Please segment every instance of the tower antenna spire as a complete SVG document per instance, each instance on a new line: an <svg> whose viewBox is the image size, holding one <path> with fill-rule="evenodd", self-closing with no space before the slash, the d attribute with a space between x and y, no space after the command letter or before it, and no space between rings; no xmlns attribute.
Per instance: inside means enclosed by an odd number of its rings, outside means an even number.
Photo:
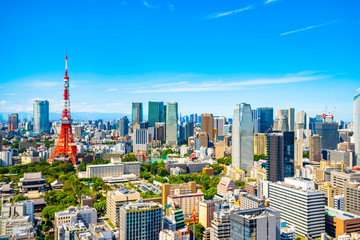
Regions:
<svg viewBox="0 0 360 240"><path fill-rule="evenodd" d="M66 51L66 58L65 71L65 75L67 78L67 72L68 74L67 67L67 48Z"/></svg>

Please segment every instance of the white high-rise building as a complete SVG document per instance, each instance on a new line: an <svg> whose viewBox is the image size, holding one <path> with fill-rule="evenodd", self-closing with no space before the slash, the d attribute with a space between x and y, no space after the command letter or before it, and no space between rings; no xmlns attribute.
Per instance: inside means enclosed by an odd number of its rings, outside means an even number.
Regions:
<svg viewBox="0 0 360 240"><path fill-rule="evenodd" d="M11 166L12 164L12 158L13 154L12 151L6 150L8 151L0 151L0 166L2 167L7 166Z"/></svg>
<svg viewBox="0 0 360 240"><path fill-rule="evenodd" d="M281 212L281 219L286 222L296 227L296 233L302 237L309 236L313 238L319 238L324 231L325 233L325 193L322 191L315 190L315 184L312 182L294 178L285 178L285 182L269 183L269 195L271 206L271 208L275 209Z"/></svg>
<svg viewBox="0 0 360 240"><path fill-rule="evenodd" d="M140 150L143 150L148 151L149 134L147 129L140 128L142 129L135 129L133 137L133 152L136 153Z"/></svg>
<svg viewBox="0 0 360 240"><path fill-rule="evenodd" d="M232 167L238 167L244 170L247 170L248 166L253 166L254 158L254 133L252 113L250 104L243 103L235 105L235 108L233 120L232 135Z"/></svg>
<svg viewBox="0 0 360 240"><path fill-rule="evenodd" d="M355 148L355 152L358 156L360 153L360 93L354 97L354 138Z"/></svg>

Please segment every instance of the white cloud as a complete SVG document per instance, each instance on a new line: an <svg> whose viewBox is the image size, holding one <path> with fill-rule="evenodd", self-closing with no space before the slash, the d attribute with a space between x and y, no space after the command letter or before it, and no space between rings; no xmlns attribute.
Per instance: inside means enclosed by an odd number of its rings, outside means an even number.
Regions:
<svg viewBox="0 0 360 240"><path fill-rule="evenodd" d="M335 20L337 21L333 21L322 24L310 26L305 28L303 28L296 30L291 31L280 34L281 35L286 35L295 33L303 31L312 29L321 27L331 24L341 21L342 20Z"/></svg>
<svg viewBox="0 0 360 240"><path fill-rule="evenodd" d="M13 93L3 93L2 95L9 96L13 96L17 94Z"/></svg>
<svg viewBox="0 0 360 240"><path fill-rule="evenodd" d="M0 103L1 104L5 104L8 103L4 100L3 99Z"/></svg>
<svg viewBox="0 0 360 240"><path fill-rule="evenodd" d="M360 91L360 88L359 88L355 91Z"/></svg>
<svg viewBox="0 0 360 240"><path fill-rule="evenodd" d="M175 10L175 6L172 4L168 4L168 6L169 10L174 11Z"/></svg>
<svg viewBox="0 0 360 240"><path fill-rule="evenodd" d="M268 4L276 1L278 0L269 0L265 1L265 4Z"/></svg>
<svg viewBox="0 0 360 240"><path fill-rule="evenodd" d="M316 74L316 72L306 71L295 74L288 74L282 77L272 78L257 78L244 80L237 76L225 79L226 81L219 80L196 83L187 82L183 81L174 83L166 84L160 84L152 86L146 89L139 89L133 90L133 93L151 93L184 92L198 92L221 91L226 91L241 90L245 86L269 85L276 84L281 84L301 82L307 81L322 80L330 76Z"/></svg>
<svg viewBox="0 0 360 240"><path fill-rule="evenodd" d="M114 88L110 88L112 89L108 89L105 91L120 91L120 89Z"/></svg>
<svg viewBox="0 0 360 240"><path fill-rule="evenodd" d="M239 9L226 12L221 13L217 13L209 16L204 19L210 19L222 17L237 13L242 12L249 10L253 8L253 5L250 5L244 8Z"/></svg>
<svg viewBox="0 0 360 240"><path fill-rule="evenodd" d="M143 1L144 6L151 9L156 9L160 7L160 5L154 5L152 4L148 1Z"/></svg>

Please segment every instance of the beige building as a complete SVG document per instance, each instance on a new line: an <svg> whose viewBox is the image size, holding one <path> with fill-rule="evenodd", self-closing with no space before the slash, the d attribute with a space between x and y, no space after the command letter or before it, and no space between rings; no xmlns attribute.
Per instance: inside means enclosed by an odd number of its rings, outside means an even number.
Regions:
<svg viewBox="0 0 360 240"><path fill-rule="evenodd" d="M169 194L170 195L174 195L176 190L177 192L178 190L179 194L183 194L196 193L197 191L197 185L195 181L191 181L191 182L185 184L181 184L171 185L168 183L166 183L162 184L162 204L164 207L167 203Z"/></svg>
<svg viewBox="0 0 360 240"><path fill-rule="evenodd" d="M204 200L204 194L200 191L196 193L179 194L179 190L175 190L174 194L168 196L167 204L171 204L171 200L177 206L179 206L183 211L184 217L187 218L191 218L191 216L193 209L195 209L198 216L199 212L199 205L198 203Z"/></svg>
<svg viewBox="0 0 360 240"><path fill-rule="evenodd" d="M215 199L217 200L205 200L200 202L199 207L199 223L200 223L206 228L211 227L211 222L213 219L215 209L215 205L216 203L220 203L223 201L219 199Z"/></svg>
<svg viewBox="0 0 360 240"><path fill-rule="evenodd" d="M346 211L359 215L360 213L360 183L358 182L348 182L343 185L345 185L344 189L345 205L345 211Z"/></svg>
<svg viewBox="0 0 360 240"><path fill-rule="evenodd" d="M321 157L321 138L319 135L315 134L315 135L310 136L309 150L309 160L311 161L320 162L322 158Z"/></svg>
<svg viewBox="0 0 360 240"><path fill-rule="evenodd" d="M134 192L127 194L125 194L119 190L116 190L112 191L108 191L107 194L107 202L106 215L109 219L111 223L115 225L117 227L119 226L120 212L120 207L127 203L132 202L134 202L140 198L140 193L134 191Z"/></svg>
<svg viewBox="0 0 360 240"><path fill-rule="evenodd" d="M232 179L236 181L245 181L245 175L246 175L244 170L241 169L236 167L236 168L229 166L227 168L227 176Z"/></svg>
<svg viewBox="0 0 360 240"><path fill-rule="evenodd" d="M303 140L296 140L294 143L294 161L295 169L301 169L303 166Z"/></svg>
<svg viewBox="0 0 360 240"><path fill-rule="evenodd" d="M267 145L266 134L264 133L256 133L254 136L254 154L260 155L262 154L267 155Z"/></svg>
<svg viewBox="0 0 360 240"><path fill-rule="evenodd" d="M318 187L318 190L323 191L325 194L326 201L326 205L332 208L334 208L334 196L338 195L342 195L342 189L335 187L331 187L331 184L327 182L327 183L324 184Z"/></svg>
<svg viewBox="0 0 360 240"><path fill-rule="evenodd" d="M345 171L345 170L343 171L331 171L331 185L334 187L341 188L343 191L345 182L349 182L360 181L360 173L350 170Z"/></svg>
<svg viewBox="0 0 360 240"><path fill-rule="evenodd" d="M225 152L226 148L225 142L217 142L215 145L215 158L223 158L225 156Z"/></svg>

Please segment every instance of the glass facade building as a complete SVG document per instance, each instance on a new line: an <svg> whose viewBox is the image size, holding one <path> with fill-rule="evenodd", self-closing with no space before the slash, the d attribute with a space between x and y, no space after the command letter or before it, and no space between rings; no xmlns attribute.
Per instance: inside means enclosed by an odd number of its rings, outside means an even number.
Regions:
<svg viewBox="0 0 360 240"><path fill-rule="evenodd" d="M155 127L156 122L162 122L162 111L163 113L164 106L163 102L159 102L149 101L148 106L148 123L149 127Z"/></svg>
<svg viewBox="0 0 360 240"><path fill-rule="evenodd" d="M234 112L232 132L232 166L237 167L244 170L247 170L248 166L253 166L254 158L254 134L252 113L250 104L242 103L236 105Z"/></svg>
<svg viewBox="0 0 360 240"><path fill-rule="evenodd" d="M134 125L135 123L139 123L143 121L143 104L139 102L133 102L132 105L132 124Z"/></svg>
<svg viewBox="0 0 360 240"><path fill-rule="evenodd" d="M166 144L171 145L177 145L178 125L178 103L176 102L168 102L166 105Z"/></svg>
<svg viewBox="0 0 360 240"><path fill-rule="evenodd" d="M49 102L46 100L37 100L34 102L33 109L33 127L34 131L40 133L40 134L45 133L49 133L50 131L49 118Z"/></svg>
<svg viewBox="0 0 360 240"><path fill-rule="evenodd" d="M357 155L360 154L360 93L354 97L354 138L355 148L355 152Z"/></svg>
<svg viewBox="0 0 360 240"><path fill-rule="evenodd" d="M120 137L123 137L127 135L128 133L128 127L129 121L127 117L125 116L119 120L118 125L118 129L120 133Z"/></svg>
<svg viewBox="0 0 360 240"><path fill-rule="evenodd" d="M266 133L267 130L270 129L273 123L273 108L267 107L257 108L258 112L259 129L259 133Z"/></svg>

